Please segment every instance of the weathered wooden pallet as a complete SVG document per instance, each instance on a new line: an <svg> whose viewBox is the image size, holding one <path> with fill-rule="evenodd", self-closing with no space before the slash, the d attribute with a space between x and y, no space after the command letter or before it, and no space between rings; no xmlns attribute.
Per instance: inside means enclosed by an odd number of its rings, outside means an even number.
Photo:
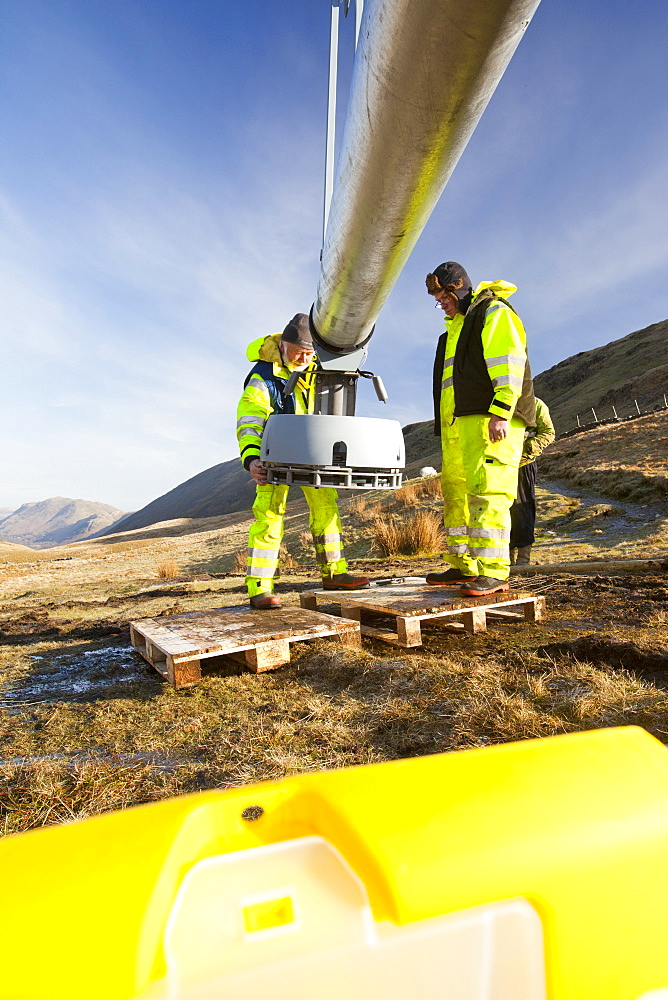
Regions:
<svg viewBox="0 0 668 1000"><path fill-rule="evenodd" d="M288 607L267 611L256 611L247 606L241 606L169 615L132 622L130 626L131 642L136 651L176 688L192 686L201 679L201 660L210 657L228 655L242 662L256 673L274 669L290 662L290 643L326 637L334 637L344 646L359 647L361 642L359 621L336 617L312 610Z"/></svg>
<svg viewBox="0 0 668 1000"><path fill-rule="evenodd" d="M307 610L316 610L319 604L339 604L342 617L360 622L361 633L406 648L419 646L422 642L420 621L426 620L447 619L444 623L475 633L486 630L488 617L499 620L536 621L541 619L545 606L545 598L528 592L509 592L490 595L486 597L462 597L458 588L446 588L415 584L398 584L389 586L371 587L365 590L335 593L330 590L309 590L300 595L301 607ZM379 613L395 617L396 631L361 623L363 612Z"/></svg>

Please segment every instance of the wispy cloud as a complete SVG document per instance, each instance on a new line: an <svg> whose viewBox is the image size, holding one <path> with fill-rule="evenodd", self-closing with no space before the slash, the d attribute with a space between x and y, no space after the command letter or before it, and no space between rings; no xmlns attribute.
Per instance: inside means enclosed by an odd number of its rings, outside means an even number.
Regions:
<svg viewBox="0 0 668 1000"><path fill-rule="evenodd" d="M11 99L8 131L14 154L6 163L1 212L3 380L0 415L4 436L2 506L59 494L95 498L125 508L138 507L203 469L237 454L233 431L249 340L281 328L295 311L308 310L317 284L320 241L327 28L321 8L316 36L311 6L296 5L289 24L262 3L209 7L206 19L194 7L183 20L177 4L171 17L123 0L111 5L55 7L39 0L26 0L12 9L6 56ZM368 360L391 391L388 407L379 406L367 382L360 387L360 413L409 421L429 418L431 356L442 323L424 295L424 273L443 259L462 259L474 278L504 277L518 284L517 305L531 335L534 370L668 316L668 302L661 274L667 258L665 179L668 155L657 126L666 99L659 30L666 8L654 0L640 6L629 26L625 4L587 5L566 0L558 8L542 5L380 317Z"/></svg>

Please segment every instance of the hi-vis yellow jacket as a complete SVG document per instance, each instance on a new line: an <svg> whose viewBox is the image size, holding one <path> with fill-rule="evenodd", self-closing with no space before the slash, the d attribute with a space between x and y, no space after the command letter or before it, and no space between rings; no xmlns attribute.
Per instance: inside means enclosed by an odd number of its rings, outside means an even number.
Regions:
<svg viewBox="0 0 668 1000"><path fill-rule="evenodd" d="M262 438L266 421L274 412L303 414L314 411L314 380L311 373L315 370L315 363L302 373L292 395L283 398L282 390L292 374L283 362L279 347L281 332L258 338L249 345L246 352L249 360L257 362L247 377L244 390L237 409L237 434L242 462L247 469L253 460L259 458Z"/></svg>
<svg viewBox="0 0 668 1000"><path fill-rule="evenodd" d="M555 439L555 430L547 404L537 396L535 400L536 408L536 421L534 426L527 427L520 466L534 462Z"/></svg>
<svg viewBox="0 0 668 1000"><path fill-rule="evenodd" d="M522 392L523 379L527 360L526 335L521 321L512 309L497 299L493 299L486 310L484 325L481 334L483 359L494 390L493 400L488 408L488 412L507 419L511 417ZM454 418L455 402L453 383L455 353L465 317L458 312L453 318L445 317L447 337L441 379L440 418L442 427L444 422L451 424ZM517 290L515 286L502 280L481 282L473 292L471 308L475 305L476 299L482 291L489 290L502 299L507 299Z"/></svg>

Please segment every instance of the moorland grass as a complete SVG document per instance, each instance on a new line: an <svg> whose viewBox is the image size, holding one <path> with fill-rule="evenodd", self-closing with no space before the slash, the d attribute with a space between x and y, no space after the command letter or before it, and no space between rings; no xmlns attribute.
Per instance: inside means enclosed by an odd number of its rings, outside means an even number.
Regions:
<svg viewBox="0 0 668 1000"><path fill-rule="evenodd" d="M254 675L229 659L208 660L201 684L176 693L130 648L128 624L135 619L244 603L243 566L235 566L235 554L246 547L247 517L169 524L166 535L146 530L46 551L23 562L0 562L0 828L9 834L186 792L237 785L310 770L341 767L633 722L668 741L668 694L660 679L602 662L579 662L570 655L541 653L542 644L561 643L590 632L654 649L668 645L664 581L655 578L533 579L530 586L546 589L549 613L544 624L496 624L477 636L425 624L423 648L406 652L366 638L363 651L343 650L324 641L294 644L292 664L272 673ZM542 558L556 562L580 550L611 555L665 545L665 519L651 525L629 524L618 536L594 535L595 525L611 520L601 513L573 541L566 530L583 506L554 493L543 495L540 528L549 523L559 535L542 535L537 547ZM416 489L417 506L391 494L341 500L342 518L356 570L423 574L438 564L437 557L370 560L373 523L360 515L376 507L386 518L410 521L423 511L440 520L440 500ZM278 588L285 604L297 606L299 589L319 582L308 540L306 507L300 499L287 510L286 537L288 552L299 552L300 564L286 570ZM170 558L177 563L179 578L160 579L159 565Z"/></svg>

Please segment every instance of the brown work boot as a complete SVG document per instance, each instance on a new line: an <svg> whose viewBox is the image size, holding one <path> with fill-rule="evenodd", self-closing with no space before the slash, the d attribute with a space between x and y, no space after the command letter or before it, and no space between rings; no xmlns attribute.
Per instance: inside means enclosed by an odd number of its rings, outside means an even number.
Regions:
<svg viewBox="0 0 668 1000"><path fill-rule="evenodd" d="M527 546L519 547L517 550L517 557L515 563L517 566L524 565L529 565L532 546L528 544Z"/></svg>
<svg viewBox="0 0 668 1000"><path fill-rule="evenodd" d="M332 577L323 579L323 589L330 590L356 590L368 588L370 585L369 579L365 577L356 577L348 573L334 574Z"/></svg>
<svg viewBox="0 0 668 1000"><path fill-rule="evenodd" d="M250 597L250 605L252 609L261 610L279 609L282 607L280 598L271 592L262 592Z"/></svg>
<svg viewBox="0 0 668 1000"><path fill-rule="evenodd" d="M504 581L484 576L479 576L470 583L465 583L461 588L461 592L463 596L485 596L499 592L504 592L509 590L509 585L508 580Z"/></svg>

